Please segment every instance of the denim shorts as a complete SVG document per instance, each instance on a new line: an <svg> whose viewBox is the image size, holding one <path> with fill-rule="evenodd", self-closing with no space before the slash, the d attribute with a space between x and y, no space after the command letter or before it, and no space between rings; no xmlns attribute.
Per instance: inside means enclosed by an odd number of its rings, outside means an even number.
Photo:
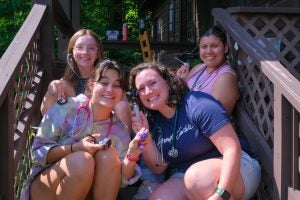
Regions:
<svg viewBox="0 0 300 200"><path fill-rule="evenodd" d="M259 186L261 178L261 169L260 165L258 161L250 157L246 152L242 151L241 161L240 166L240 172L244 183L245 189L245 191L243 196L243 200L245 200L249 199L254 195L256 191Z"/></svg>
<svg viewBox="0 0 300 200"><path fill-rule="evenodd" d="M242 151L241 159L240 164L240 173L242 177L244 183L245 191L242 199L244 200L248 200L249 199L254 195L256 191L259 186L261 178L261 169L260 165L257 160L254 159L249 156L246 152ZM183 178L185 173L177 170L172 168L170 178Z"/></svg>

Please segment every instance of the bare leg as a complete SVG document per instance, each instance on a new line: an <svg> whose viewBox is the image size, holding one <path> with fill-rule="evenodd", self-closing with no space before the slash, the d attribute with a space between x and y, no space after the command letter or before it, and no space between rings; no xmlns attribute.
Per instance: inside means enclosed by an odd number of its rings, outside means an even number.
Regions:
<svg viewBox="0 0 300 200"><path fill-rule="evenodd" d="M107 150L99 150L95 155L96 164L95 171L93 187L93 199L95 200L100 199L111 200L115 200L117 197L121 182L121 161L120 161L118 152L112 147Z"/></svg>
<svg viewBox="0 0 300 200"><path fill-rule="evenodd" d="M209 159L194 164L187 170L184 177L184 181L186 189L186 193L189 199L206 199L213 194L218 184L218 181L220 176L222 161L221 159ZM241 176L239 175L233 186L233 190L231 193L233 199L241 199L243 194L244 189L244 185Z"/></svg>
<svg viewBox="0 0 300 200"><path fill-rule="evenodd" d="M32 200L37 200L44 199L42 200L53 199L76 199L80 200L84 198L88 192L91 186L94 172L94 161L93 156L86 152L78 151L67 156L59 161L49 168L48 168L36 177L32 184L30 194Z"/></svg>
<svg viewBox="0 0 300 200"><path fill-rule="evenodd" d="M170 178L170 179L166 181L155 190L151 195L149 199L152 200L158 200L156 199L163 200L183 200L187 199L186 195L185 194L183 178Z"/></svg>

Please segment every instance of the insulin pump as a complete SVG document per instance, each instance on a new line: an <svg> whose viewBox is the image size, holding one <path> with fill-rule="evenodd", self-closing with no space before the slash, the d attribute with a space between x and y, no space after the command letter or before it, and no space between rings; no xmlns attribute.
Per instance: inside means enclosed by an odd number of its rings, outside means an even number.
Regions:
<svg viewBox="0 0 300 200"><path fill-rule="evenodd" d="M103 145L103 149L106 150L111 146L112 142L110 138L104 138L104 139L98 142L98 144L99 144Z"/></svg>
<svg viewBox="0 0 300 200"><path fill-rule="evenodd" d="M141 118L140 113L140 109L138 104L137 101L138 94L137 90L131 90L128 92L125 93L129 96L129 98L132 103L132 110L134 111L135 115L138 119L139 121Z"/></svg>

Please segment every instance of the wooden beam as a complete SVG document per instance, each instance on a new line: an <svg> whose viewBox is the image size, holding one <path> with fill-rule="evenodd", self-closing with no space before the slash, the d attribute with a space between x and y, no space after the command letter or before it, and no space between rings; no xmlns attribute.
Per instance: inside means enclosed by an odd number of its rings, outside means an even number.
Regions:
<svg viewBox="0 0 300 200"><path fill-rule="evenodd" d="M193 50L196 46L196 44L192 43L185 43L181 42L177 43L171 42L156 42L150 41L151 50L173 50L175 49L179 51L189 51ZM120 47L125 48L129 48L140 49L140 45L139 41L123 41L115 40L117 41L111 40L104 40L102 42L104 49L120 49Z"/></svg>

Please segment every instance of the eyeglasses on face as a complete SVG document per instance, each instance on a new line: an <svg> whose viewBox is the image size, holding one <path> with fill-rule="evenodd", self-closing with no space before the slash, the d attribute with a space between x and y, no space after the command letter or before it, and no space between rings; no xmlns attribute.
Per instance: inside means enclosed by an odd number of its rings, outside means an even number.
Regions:
<svg viewBox="0 0 300 200"><path fill-rule="evenodd" d="M88 46L78 45L74 47L75 51L80 52L80 53L83 52L92 53L96 53L98 50L98 48L94 46Z"/></svg>

